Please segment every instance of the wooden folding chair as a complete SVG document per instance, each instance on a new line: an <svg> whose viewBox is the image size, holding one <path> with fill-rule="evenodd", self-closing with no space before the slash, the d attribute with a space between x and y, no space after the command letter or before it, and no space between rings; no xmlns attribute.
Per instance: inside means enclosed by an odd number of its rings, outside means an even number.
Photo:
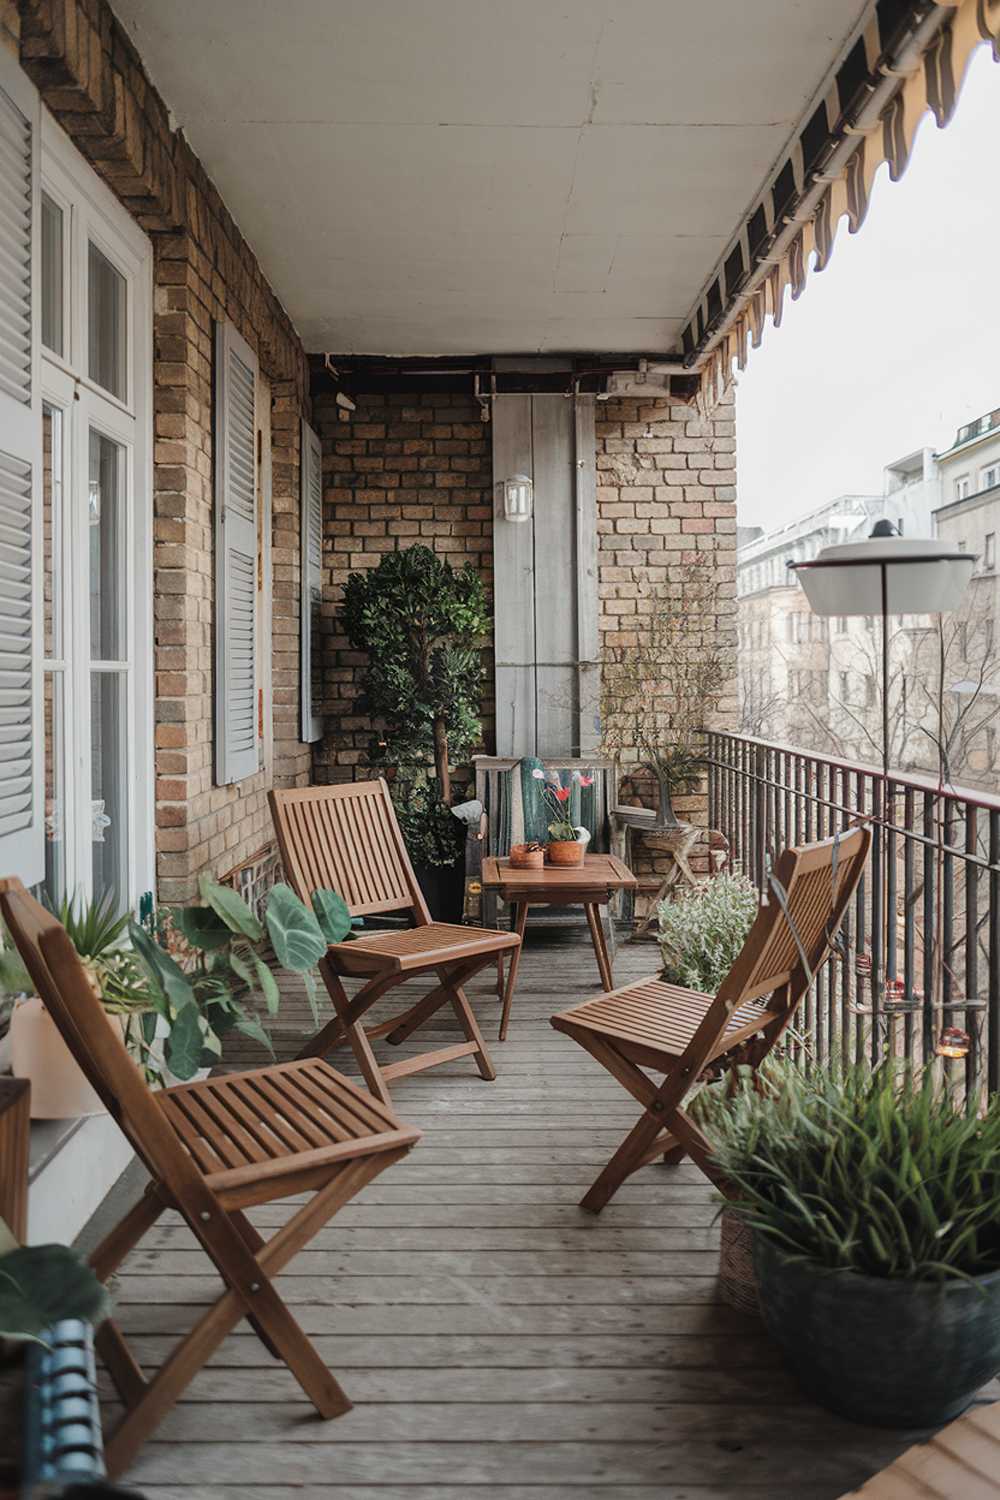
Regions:
<svg viewBox="0 0 1000 1500"><path fill-rule="evenodd" d="M710 1159L708 1141L682 1105L706 1072L739 1061L757 1068L783 1033L828 952L865 866L871 837L868 828L856 828L819 843L785 850L776 861L767 903L762 904L740 954L715 997L668 983L652 976L552 1016L552 1027L569 1035L595 1057L643 1107L642 1116L582 1200L582 1207L599 1213L627 1176L661 1156L670 1165L688 1156L725 1191L725 1184ZM657 1086L642 1069L666 1075Z"/></svg>
<svg viewBox="0 0 1000 1500"><path fill-rule="evenodd" d="M89 1264L104 1282L168 1207L179 1211L228 1288L182 1339L151 1380L144 1376L115 1321L107 1320L97 1332L96 1344L126 1409L106 1445L106 1462L112 1478L126 1471L144 1441L239 1320L246 1317L270 1353L284 1362L322 1417L330 1419L348 1411L351 1404L272 1285L272 1279L360 1188L411 1150L421 1132L401 1125L392 1112L318 1058L277 1065L151 1092L104 1011L63 927L13 879L0 881L0 912L40 995L77 1062L148 1169L152 1180L139 1202L93 1252ZM265 1243L242 1210L301 1193L314 1195Z"/></svg>
<svg viewBox="0 0 1000 1500"><path fill-rule="evenodd" d="M270 803L286 877L304 903L318 890L331 889L342 895L353 917L393 912L409 915L413 925L406 929L374 932L331 946L319 966L337 1015L305 1047L299 1057L321 1056L347 1039L372 1094L388 1104L390 1081L465 1056L473 1056L483 1079L492 1080L497 1076L462 985L480 969L520 943L518 935L432 921L409 859L384 780L269 792ZM453 1008L467 1040L381 1067L373 1052L370 1041L381 1036L398 1045L446 1004ZM392 1019L366 1029L361 1019L374 1003L407 979L422 974L435 974L439 983L414 1005ZM352 1000L348 998L340 976L363 977L366 981Z"/></svg>

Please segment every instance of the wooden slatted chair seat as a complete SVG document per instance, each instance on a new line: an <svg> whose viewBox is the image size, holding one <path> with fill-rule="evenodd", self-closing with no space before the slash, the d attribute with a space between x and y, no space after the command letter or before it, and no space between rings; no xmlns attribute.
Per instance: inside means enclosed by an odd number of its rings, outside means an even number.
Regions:
<svg viewBox="0 0 1000 1500"><path fill-rule="evenodd" d="M144 1374L116 1323L108 1318L97 1332L96 1345L126 1408L105 1446L106 1465L112 1479L126 1471L141 1446L231 1330L245 1317L271 1354L284 1361L322 1418L341 1416L351 1404L276 1291L271 1280L364 1185L407 1153L421 1133L400 1123L389 1106L374 1099L319 1059L278 1065L153 1092L111 1025L65 930L15 879L0 880L0 913L47 1010L78 1065L150 1173L147 1191L89 1257L94 1273L105 1282L168 1207L179 1212L216 1269L227 1290L198 1319L150 1379ZM301 1193L310 1195L266 1242L241 1210Z"/></svg>
<svg viewBox="0 0 1000 1500"><path fill-rule="evenodd" d="M295 1179L290 1192L302 1192L305 1178L325 1179L328 1167L338 1161L414 1143L416 1132L400 1128L392 1112L321 1059L307 1059L172 1087L156 1094L154 1099L210 1188L224 1207L244 1207L275 1199L287 1178Z"/></svg>
<svg viewBox="0 0 1000 1500"><path fill-rule="evenodd" d="M387 1103L392 1080L464 1057L472 1057L482 1078L492 1080L497 1076L463 986L472 975L521 943L516 934L432 921L412 867L384 780L269 792L269 800L286 877L302 901L310 903L315 892L330 889L341 894L353 918L401 913L412 925L401 930L366 932L356 939L330 946L319 967L337 1016L303 1047L300 1057L322 1056L344 1042L350 1043L361 1073L373 1095ZM384 1035L392 1045L403 1042L447 1005L454 1011L465 1041L383 1065L376 1057L370 1042ZM366 1028L361 1021L372 1005L413 974L433 973L438 982L434 989L392 1019ZM368 979L351 999L341 981L344 976Z"/></svg>
<svg viewBox="0 0 1000 1500"><path fill-rule="evenodd" d="M857 828L815 844L785 850L775 863L769 900L761 905L739 956L715 997L671 984L653 976L553 1015L551 1024L590 1052L643 1107L643 1114L582 1200L582 1206L598 1213L629 1175L657 1158L673 1165L688 1156L726 1191L713 1164L707 1138L682 1106L709 1064L738 1060L757 1068L781 1036L828 954L848 905L862 878L871 839L870 829ZM643 1069L665 1075L657 1086Z"/></svg>
<svg viewBox="0 0 1000 1500"><path fill-rule="evenodd" d="M581 1004L565 1014L551 1017L553 1028L570 1033L582 1027L615 1042L630 1060L652 1066L663 1057L679 1058L690 1044L714 1002L716 997L649 977ZM706 1064L759 1032L763 1026L778 1018L778 1012L766 1009L758 1000L734 1008L721 1035L706 1054Z"/></svg>
<svg viewBox="0 0 1000 1500"><path fill-rule="evenodd" d="M489 956L518 947L518 939L514 933L488 932L460 925L431 921L421 926L395 931L378 932L330 947L329 954L343 972L353 975L389 969L411 973L435 968L443 962L449 963L483 954Z"/></svg>

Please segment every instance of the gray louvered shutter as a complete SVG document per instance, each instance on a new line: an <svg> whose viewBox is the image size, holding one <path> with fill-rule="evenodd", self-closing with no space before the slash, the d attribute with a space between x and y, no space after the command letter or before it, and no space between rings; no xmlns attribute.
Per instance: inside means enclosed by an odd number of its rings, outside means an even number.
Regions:
<svg viewBox="0 0 1000 1500"><path fill-rule="evenodd" d="M31 292L40 279L38 219L38 95L10 54L0 47L0 873L18 875L28 886L44 879L44 833L43 730L40 719L41 692L40 617L42 590L40 535L41 428L38 357L39 310Z"/></svg>
<svg viewBox="0 0 1000 1500"><path fill-rule="evenodd" d="M300 737L303 742L315 742L322 738L322 724L317 708L319 631L322 591L322 449L320 439L313 429L303 420L301 424L300 483L301 588L300 595Z"/></svg>
<svg viewBox="0 0 1000 1500"><path fill-rule="evenodd" d="M257 721L256 622L257 578L257 496L255 399L258 359L230 322L216 324L215 357L215 441L214 445L216 593L215 600L215 694L216 780L219 785L237 782L257 773L260 758Z"/></svg>

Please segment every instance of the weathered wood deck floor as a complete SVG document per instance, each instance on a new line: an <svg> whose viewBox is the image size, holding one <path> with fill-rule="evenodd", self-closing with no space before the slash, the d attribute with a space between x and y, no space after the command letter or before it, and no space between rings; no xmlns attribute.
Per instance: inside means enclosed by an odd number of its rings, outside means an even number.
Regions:
<svg viewBox="0 0 1000 1500"><path fill-rule="evenodd" d="M635 1117L635 1107L590 1058L547 1025L550 1012L598 988L590 946L529 931L508 1043L495 1044L498 1006L483 976L470 989L499 1071L496 1084L484 1083L465 1061L399 1082L394 1095L399 1114L425 1131L421 1146L350 1204L293 1264L278 1285L357 1405L336 1423L318 1421L295 1382L242 1324L146 1446L128 1480L153 1500L278 1500L288 1496L360 1496L367 1500L515 1500L606 1500L835 1500L901 1451L913 1435L852 1426L807 1403L781 1369L757 1324L716 1302L717 1239L710 1188L692 1167L649 1166L627 1185L598 1220L577 1209L577 1200ZM168 1216L124 1265L115 1295L120 1319L146 1364L154 1368L217 1286L188 1231ZM294 1055L308 1026L304 1000L292 996L275 1035L280 1055ZM654 969L656 949L643 943L619 951L618 983ZM281 1205L252 1214L266 1234L283 1220ZM348 1052L332 1059L349 1072Z"/></svg>

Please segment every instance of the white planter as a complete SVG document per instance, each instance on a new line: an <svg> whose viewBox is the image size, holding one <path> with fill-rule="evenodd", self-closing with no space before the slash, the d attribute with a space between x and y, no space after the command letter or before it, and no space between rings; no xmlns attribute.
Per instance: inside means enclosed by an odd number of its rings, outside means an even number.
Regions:
<svg viewBox="0 0 1000 1500"><path fill-rule="evenodd" d="M31 1084L31 1117L37 1119L63 1119L104 1113L104 1106L72 1055L40 997L31 996L17 1002L11 1016L9 1032L12 1070L15 1077L28 1079ZM122 1016L105 1013L109 1024L123 1034Z"/></svg>

